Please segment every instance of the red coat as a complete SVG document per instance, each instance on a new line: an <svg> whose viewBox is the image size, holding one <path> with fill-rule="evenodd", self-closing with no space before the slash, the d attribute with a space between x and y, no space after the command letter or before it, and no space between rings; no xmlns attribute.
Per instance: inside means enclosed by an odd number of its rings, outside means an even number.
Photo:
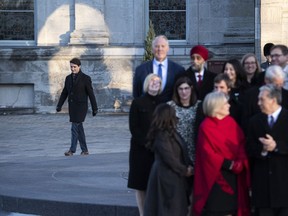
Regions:
<svg viewBox="0 0 288 216"><path fill-rule="evenodd" d="M248 161L245 151L245 138L241 129L237 124L232 117L228 116L221 120L210 117L206 117L200 126L198 135L198 139L196 149L195 175L194 179L193 200L193 211L195 216L200 216L208 198L210 190L211 190L213 185L217 182L221 187L223 191L228 190L232 187L226 182L221 173L221 169L224 159L233 160L242 160L245 169L237 176L238 202L238 216L249 216L249 193L250 181Z"/></svg>

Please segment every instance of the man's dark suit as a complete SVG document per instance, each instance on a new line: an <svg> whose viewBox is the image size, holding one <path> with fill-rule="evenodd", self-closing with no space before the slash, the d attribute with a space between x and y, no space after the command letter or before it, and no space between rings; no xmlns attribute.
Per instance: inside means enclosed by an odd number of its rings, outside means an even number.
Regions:
<svg viewBox="0 0 288 216"><path fill-rule="evenodd" d="M259 107L258 104L259 86L255 86L248 90L245 94L245 96L243 100L243 122L242 122L244 131L246 134L247 130L248 124L250 118L254 116L256 114L261 112ZM282 102L281 104L284 108L288 109L288 91L283 88L282 89Z"/></svg>
<svg viewBox="0 0 288 216"><path fill-rule="evenodd" d="M204 70L204 74L202 80L201 86L199 86L197 85L197 81L195 76L195 72L192 69L192 67L189 67L184 74L190 78L196 91L197 97L199 100L203 100L207 94L213 91L214 87L214 79L217 74L209 71L205 68Z"/></svg>
<svg viewBox="0 0 288 216"><path fill-rule="evenodd" d="M181 76L179 75L185 72L185 68L172 61L168 59L168 63L167 80L164 90L162 92L159 97L159 101L164 103L171 100L172 98L174 84L176 80L176 77ZM135 98L139 97L144 94L143 93L143 85L144 81L148 74L153 73L153 61L149 61L139 65L136 69L135 74L133 80L133 97Z"/></svg>
<svg viewBox="0 0 288 216"><path fill-rule="evenodd" d="M252 180L252 199L256 208L288 208L288 134L288 111L283 107L272 129L268 126L267 115L262 113L257 114L251 119L249 123L248 136L247 151L252 163L251 162ZM259 141L259 137L265 137L266 134L271 135L276 142L276 150L269 152L267 156L262 156L261 152L264 145Z"/></svg>
<svg viewBox="0 0 288 216"><path fill-rule="evenodd" d="M242 126L242 117L243 107L242 105L237 99L234 95L235 94L230 94L229 97L229 101L228 101L230 106L229 111L230 112L230 116L234 118L233 119L237 122L239 126Z"/></svg>

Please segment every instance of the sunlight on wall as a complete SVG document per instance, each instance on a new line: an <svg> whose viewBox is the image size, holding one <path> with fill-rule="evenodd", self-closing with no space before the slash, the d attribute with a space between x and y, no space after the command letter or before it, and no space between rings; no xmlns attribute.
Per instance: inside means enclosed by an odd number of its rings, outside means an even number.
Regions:
<svg viewBox="0 0 288 216"><path fill-rule="evenodd" d="M59 7L48 16L47 17L44 24L40 30L38 34L38 45L46 45L50 44L55 45L62 43L61 42L62 37L68 33L66 32L70 32L70 6L68 5L63 5ZM69 42L69 36L70 35L66 36L66 43Z"/></svg>
<svg viewBox="0 0 288 216"><path fill-rule="evenodd" d="M110 47L100 47L90 46L85 43L86 39L91 36L97 38L98 32L101 38L101 31L108 33L107 27L102 12L84 4L77 4L75 7L75 17L69 15L71 8L66 5L62 5L50 14L39 34L39 41L45 44L59 44L59 35L64 35L69 33L68 38L70 42L69 46L53 46L53 51L51 56L47 63L47 68L49 84L49 89L46 93L50 95L50 100L56 104L64 85L65 77L71 73L69 64L69 60L76 56L81 59L83 72L91 76L93 84L100 97L104 101L99 101L100 104L109 105L112 100L111 108L113 108L114 99L122 95L131 94L132 88L132 75L133 61L135 54L135 49L123 48L114 49ZM75 26L75 29L68 30L70 26ZM51 107L51 111L55 110L55 107ZM58 41L55 40L58 34ZM78 44L77 43L77 37L79 37ZM114 96L115 92L118 96ZM76 45L78 46L74 46L74 41Z"/></svg>
<svg viewBox="0 0 288 216"><path fill-rule="evenodd" d="M283 0L275 1L271 2L271 0L261 0L261 48L264 48L263 47L266 43L271 42L275 44L281 44L288 45L288 28L287 30L288 22L288 2L287 0Z"/></svg>
<svg viewBox="0 0 288 216"><path fill-rule="evenodd" d="M91 8L91 7L84 4L77 4L75 9L76 17L75 29L77 30L81 30L85 29L98 31L100 30L107 31L107 28L105 23L104 16L101 11L94 9L96 8Z"/></svg>

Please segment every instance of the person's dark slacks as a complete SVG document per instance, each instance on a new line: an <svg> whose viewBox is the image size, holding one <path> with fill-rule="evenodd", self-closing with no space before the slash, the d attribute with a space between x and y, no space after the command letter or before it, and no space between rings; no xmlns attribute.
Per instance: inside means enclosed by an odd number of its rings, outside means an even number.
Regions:
<svg viewBox="0 0 288 216"><path fill-rule="evenodd" d="M78 123L72 122L71 131L71 145L70 149L74 154L76 151L78 139L79 141L81 150L83 151L81 152L88 152L88 150L86 142L85 134L84 130L83 125L82 123Z"/></svg>

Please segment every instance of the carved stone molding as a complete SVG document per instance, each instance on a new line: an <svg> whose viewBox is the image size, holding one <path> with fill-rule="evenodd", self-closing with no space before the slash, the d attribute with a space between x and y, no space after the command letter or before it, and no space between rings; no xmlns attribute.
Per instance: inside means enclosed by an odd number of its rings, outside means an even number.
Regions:
<svg viewBox="0 0 288 216"><path fill-rule="evenodd" d="M74 15L74 21L75 27L74 31L70 34L70 44L94 44L105 45L109 43L109 36L104 17L104 8L105 4L104 0L97 0L93 1L83 0L75 0Z"/></svg>

